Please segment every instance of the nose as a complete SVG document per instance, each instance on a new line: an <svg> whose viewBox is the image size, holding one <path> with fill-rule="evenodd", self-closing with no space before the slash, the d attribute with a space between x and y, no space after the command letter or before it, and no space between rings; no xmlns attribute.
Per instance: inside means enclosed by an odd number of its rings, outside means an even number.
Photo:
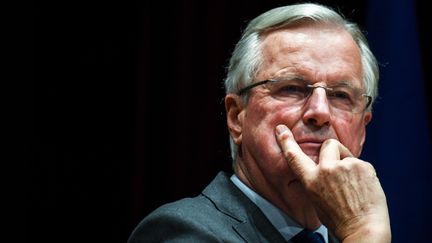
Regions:
<svg viewBox="0 0 432 243"><path fill-rule="evenodd" d="M330 109L325 89L321 87L316 87L318 88L313 89L304 107L303 120L305 124L307 124L319 127L329 125L331 117Z"/></svg>

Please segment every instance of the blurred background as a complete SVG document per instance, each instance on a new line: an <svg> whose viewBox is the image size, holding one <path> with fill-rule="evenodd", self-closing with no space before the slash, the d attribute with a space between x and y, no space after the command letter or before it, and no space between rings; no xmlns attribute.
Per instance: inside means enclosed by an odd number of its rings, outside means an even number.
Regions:
<svg viewBox="0 0 432 243"><path fill-rule="evenodd" d="M19 242L125 242L136 224L151 211L164 203L184 197L194 197L211 181L220 170L231 171L231 165L223 104L225 68L232 51L248 21L266 10L298 1L250 0L208 2L196 0L168 2L149 0L145 1L81 1L49 3L33 3L24 6L15 20L22 22L23 26L17 30L23 37L18 42L20 49L16 56L25 68L21 72L30 77L21 82L24 119L17 124L21 127L20 160L20 182L16 192L24 210L18 210L16 217L25 221L19 223L26 234L19 234ZM358 23L365 33L380 63L381 71L380 96L374 109L374 119L368 127L366 146L362 158L374 164L387 195L391 216L394 242L423 242L430 227L432 191L430 175L431 167L431 75L430 69L432 60L430 30L426 23L427 8L424 1L407 0L385 1L336 1L315 1L333 7L350 19Z"/></svg>

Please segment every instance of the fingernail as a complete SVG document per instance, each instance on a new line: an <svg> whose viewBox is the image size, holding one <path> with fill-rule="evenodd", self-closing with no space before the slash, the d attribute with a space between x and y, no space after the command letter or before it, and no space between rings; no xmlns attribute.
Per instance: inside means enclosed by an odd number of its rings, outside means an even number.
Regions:
<svg viewBox="0 0 432 243"><path fill-rule="evenodd" d="M287 127L284 125L279 125L276 127L276 131L278 135L279 135L285 132L286 130L287 132Z"/></svg>

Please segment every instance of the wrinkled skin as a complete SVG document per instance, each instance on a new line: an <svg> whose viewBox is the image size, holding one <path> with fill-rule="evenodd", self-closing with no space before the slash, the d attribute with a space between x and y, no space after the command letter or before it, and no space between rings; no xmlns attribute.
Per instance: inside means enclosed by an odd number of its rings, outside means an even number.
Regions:
<svg viewBox="0 0 432 243"><path fill-rule="evenodd" d="M315 229L323 223L341 240L360 239L354 237L361 232L364 237L366 232L375 236L380 233L383 243L390 239L387 207L384 194L371 165L358 159L365 141L365 128L373 115L367 111L357 113L339 112L329 105L325 90L317 88L302 106L290 106L270 95L268 89L262 86L258 86L249 91L249 98L247 102L235 94L228 94L225 99L228 127L232 138L239 148L235 166L236 174L244 183L277 206L306 228ZM349 34L336 26L319 24L304 24L267 33L262 36L262 46L264 61L254 81L255 82L285 75L299 75L314 85L329 86L343 80L360 89L365 89L362 80L362 67L359 49ZM281 123L285 129L280 133L274 132ZM372 225L379 233L370 230Z"/></svg>

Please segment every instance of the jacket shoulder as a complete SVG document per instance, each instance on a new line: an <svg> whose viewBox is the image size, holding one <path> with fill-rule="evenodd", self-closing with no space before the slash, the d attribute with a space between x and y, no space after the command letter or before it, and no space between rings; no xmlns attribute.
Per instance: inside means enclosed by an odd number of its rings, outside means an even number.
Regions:
<svg viewBox="0 0 432 243"><path fill-rule="evenodd" d="M222 236L230 231L230 218L224 216L204 195L200 195L194 198L187 198L179 200L175 202L166 204L158 208L143 219L133 231L129 239L128 243L148 242L168 242L172 241L179 242L221 242Z"/></svg>

